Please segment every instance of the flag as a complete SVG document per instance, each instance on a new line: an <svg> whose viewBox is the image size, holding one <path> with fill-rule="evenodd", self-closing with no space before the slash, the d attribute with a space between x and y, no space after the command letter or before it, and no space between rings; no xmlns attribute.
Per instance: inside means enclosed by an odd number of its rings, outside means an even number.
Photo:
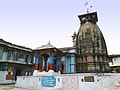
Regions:
<svg viewBox="0 0 120 90"><path fill-rule="evenodd" d="M92 6L89 7L92 8Z"/></svg>
<svg viewBox="0 0 120 90"><path fill-rule="evenodd" d="M87 1L84 5L86 5L84 6L88 5L88 3Z"/></svg>

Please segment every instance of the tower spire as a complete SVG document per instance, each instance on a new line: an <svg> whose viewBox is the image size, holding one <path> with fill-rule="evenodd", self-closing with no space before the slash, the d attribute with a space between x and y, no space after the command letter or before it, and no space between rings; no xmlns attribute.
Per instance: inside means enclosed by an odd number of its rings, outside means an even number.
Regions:
<svg viewBox="0 0 120 90"><path fill-rule="evenodd" d="M73 47L75 47L76 43L75 45L76 41L76 35L77 37L75 30L74 33L71 37L72 37Z"/></svg>

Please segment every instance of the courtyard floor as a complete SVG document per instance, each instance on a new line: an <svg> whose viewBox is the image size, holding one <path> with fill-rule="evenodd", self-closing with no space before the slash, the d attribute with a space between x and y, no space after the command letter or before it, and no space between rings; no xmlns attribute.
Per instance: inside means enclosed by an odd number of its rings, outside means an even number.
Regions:
<svg viewBox="0 0 120 90"><path fill-rule="evenodd" d="M19 88L14 86L16 85L0 85L0 90L27 90L29 89Z"/></svg>

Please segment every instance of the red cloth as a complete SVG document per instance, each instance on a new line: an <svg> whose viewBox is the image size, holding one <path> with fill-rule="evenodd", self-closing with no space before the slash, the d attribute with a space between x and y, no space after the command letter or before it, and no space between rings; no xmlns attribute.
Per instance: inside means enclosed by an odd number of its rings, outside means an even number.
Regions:
<svg viewBox="0 0 120 90"><path fill-rule="evenodd" d="M49 70L54 70L54 64L49 64Z"/></svg>
<svg viewBox="0 0 120 90"><path fill-rule="evenodd" d="M39 70L39 64L35 64L35 70Z"/></svg>

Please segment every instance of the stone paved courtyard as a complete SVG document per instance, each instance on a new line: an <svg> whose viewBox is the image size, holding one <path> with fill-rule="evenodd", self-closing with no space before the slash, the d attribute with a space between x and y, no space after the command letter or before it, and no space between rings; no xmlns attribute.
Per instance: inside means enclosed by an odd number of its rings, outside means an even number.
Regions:
<svg viewBox="0 0 120 90"><path fill-rule="evenodd" d="M15 85L0 85L0 90L29 90L31 89L27 89L15 87ZM112 87L114 88L106 89L104 90L120 90L120 87Z"/></svg>
<svg viewBox="0 0 120 90"><path fill-rule="evenodd" d="M18 88L14 86L16 85L0 85L0 90L27 90L29 89Z"/></svg>

